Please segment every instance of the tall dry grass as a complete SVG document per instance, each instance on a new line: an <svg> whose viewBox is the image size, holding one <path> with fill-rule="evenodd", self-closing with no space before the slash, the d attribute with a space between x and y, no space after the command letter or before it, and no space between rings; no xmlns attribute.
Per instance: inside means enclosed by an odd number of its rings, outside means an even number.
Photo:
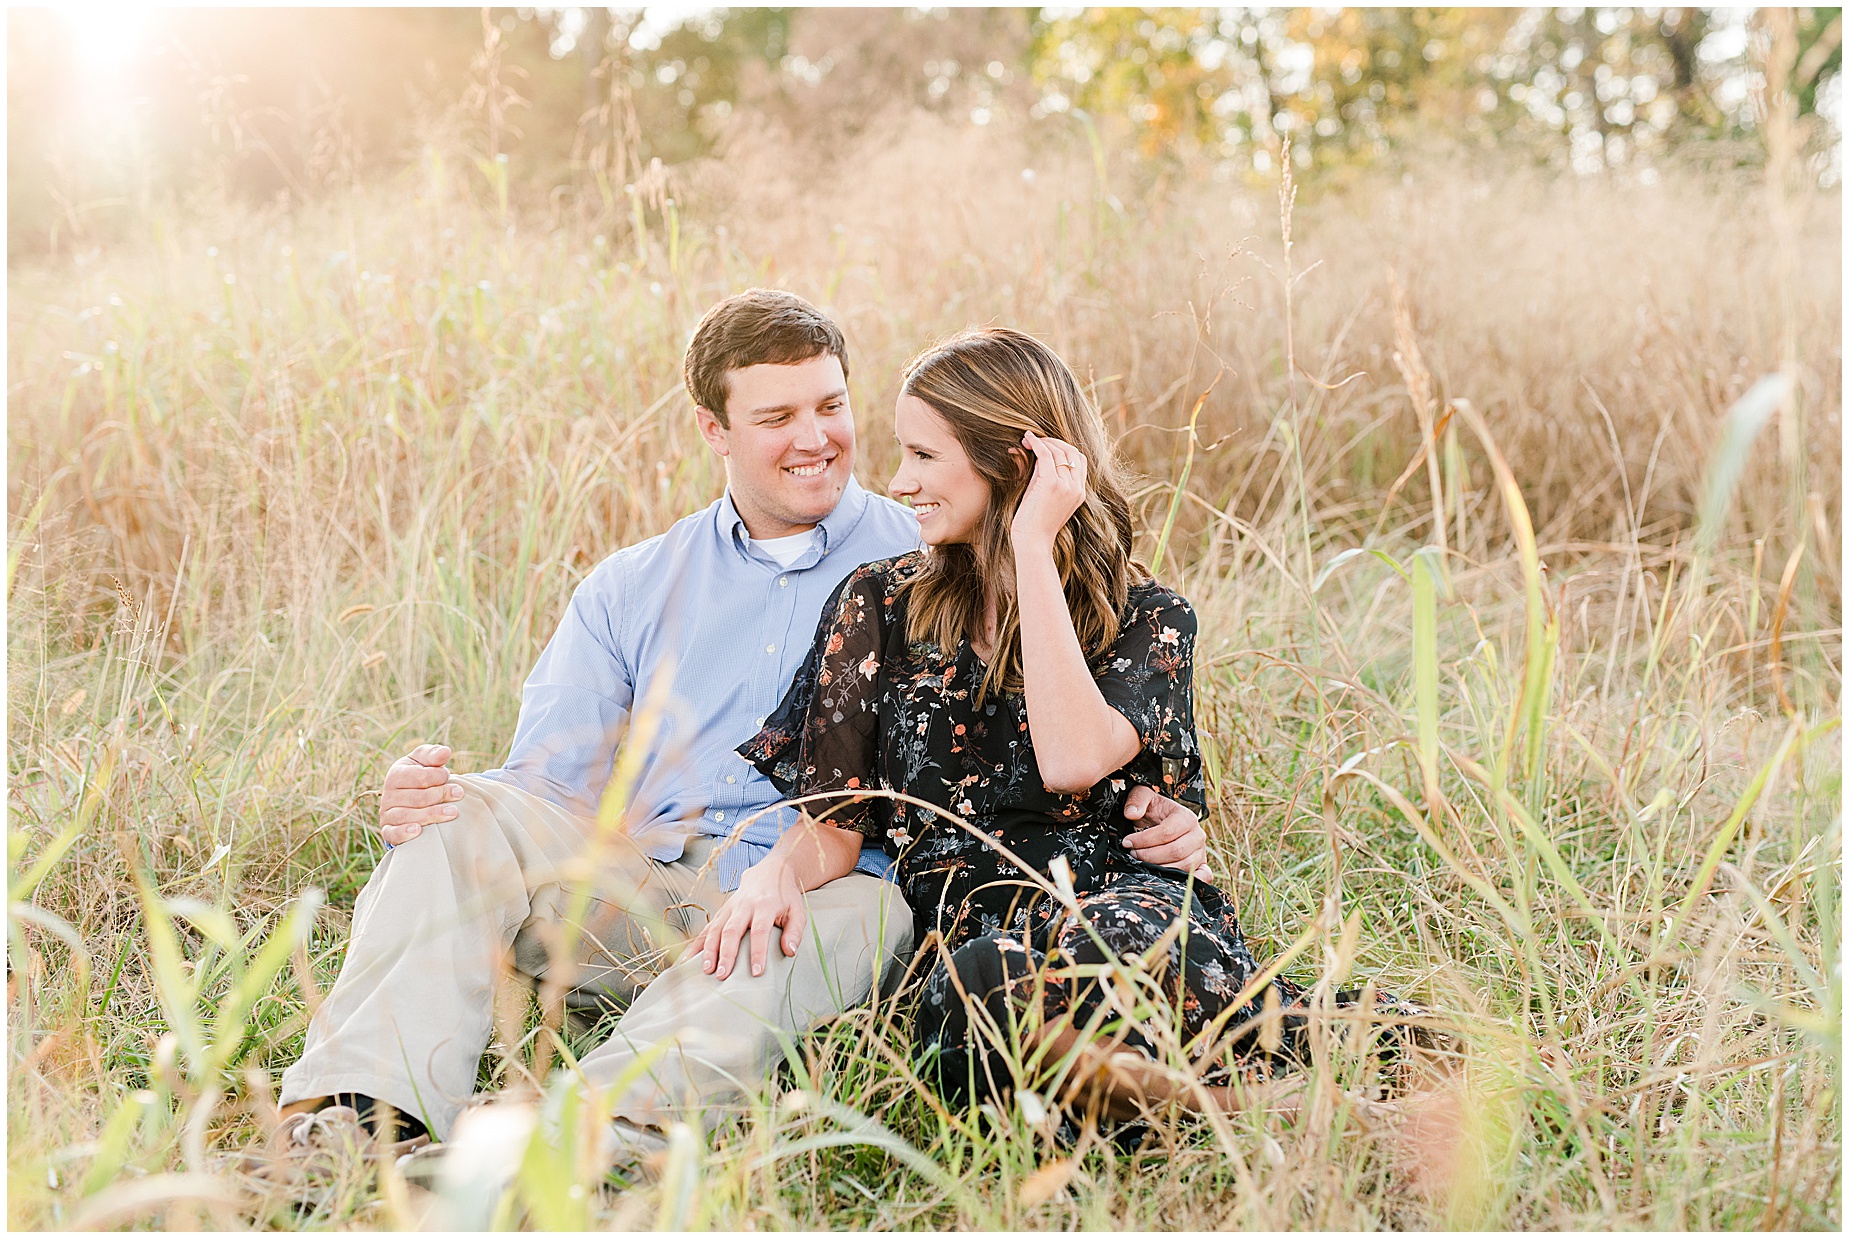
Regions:
<svg viewBox="0 0 1849 1239"><path fill-rule="evenodd" d="M1024 1111L984 1128L933 1110L890 1057L879 1013L853 1013L805 1043L793 1075L711 1143L684 1136L663 1184L599 1198L572 1143L536 1139L503 1217L541 1225L913 1227L1836 1226L1840 1215L1840 203L1800 196L1775 230L1755 184L1666 174L1656 183L1549 180L1466 162L1297 204L1286 248L1278 193L1185 169L1141 187L1076 131L1054 140L909 121L824 156L767 133L734 133L720 159L638 192L632 220L513 212L459 152L437 145L399 179L283 216L200 203L76 264L14 272L9 323L9 1209L13 1225L407 1222L403 1195L362 1175L309 1215L244 1212L210 1155L250 1138L339 959L348 910L376 857L372 796L390 759L421 739L450 742L463 769L498 761L525 673L575 581L604 554L711 500L722 477L691 428L678 357L697 314L725 292L772 282L820 300L848 329L866 482L890 475L887 414L904 358L943 332L998 321L1043 334L1088 376L1142 486L1143 549L1201 612L1200 719L1209 768L1214 859L1262 956L1297 945L1296 976L1370 976L1433 1007L1457 1033L1462 1059L1416 1106L1369 1120L1332 1087L1367 1064L1325 1055L1303 1118L1169 1124L1140 1159L1095 1146L1068 1160ZM515 1083L548 1033L511 1026L483 1078ZM1747 392L1784 367L1786 413ZM1778 434L1802 433L1798 490Z"/></svg>

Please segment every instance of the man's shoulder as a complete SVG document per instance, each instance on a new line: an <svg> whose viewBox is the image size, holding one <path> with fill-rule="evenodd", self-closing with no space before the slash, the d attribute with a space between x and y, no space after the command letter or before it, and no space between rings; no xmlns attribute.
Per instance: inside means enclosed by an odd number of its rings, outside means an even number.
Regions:
<svg viewBox="0 0 1849 1239"><path fill-rule="evenodd" d="M675 561L689 554L699 539L710 530L719 500L680 519L666 531L612 551L587 575L586 580L610 581L621 575L650 570Z"/></svg>
<svg viewBox="0 0 1849 1239"><path fill-rule="evenodd" d="M888 497L869 492L867 506L854 533L854 541L861 544L868 557L893 558L919 548L918 521L911 508Z"/></svg>

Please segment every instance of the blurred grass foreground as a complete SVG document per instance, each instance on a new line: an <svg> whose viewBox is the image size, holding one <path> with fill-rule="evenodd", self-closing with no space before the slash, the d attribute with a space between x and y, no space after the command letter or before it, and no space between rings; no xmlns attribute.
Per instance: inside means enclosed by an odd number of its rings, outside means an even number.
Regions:
<svg viewBox="0 0 1849 1239"><path fill-rule="evenodd" d="M1141 483L1142 554L1198 607L1212 858L1263 960L1311 933L1297 976L1375 975L1456 1030L1457 1061L1397 1113L1364 1116L1337 1090L1367 1067L1339 1044L1317 1060L1304 1113L1162 1124L1142 1151L1057 1148L1032 1106L982 1121L936 1108L893 1056L891 1011L854 1011L807 1039L758 1104L708 1142L682 1137L660 1183L604 1194L563 1122L535 1129L499 1221L542 1228L1840 1228L1841 143L1823 125L1841 42L1834 10L1761 13L1679 71L1676 14L1624 9L1474 17L1442 9L1315 29L1302 11L1250 15L1257 96L1214 110L1245 62L1202 41L1199 14L744 14L664 23L588 10L400 15L365 57L402 60L415 108L349 83L289 113L235 104L263 65L208 64L199 25L162 47L202 113L196 131L148 122L109 165L23 57L60 37L46 15L11 13L14 147L13 208L8 336L8 1221L14 1227L408 1227L419 1217L401 1182L363 1169L307 1212L241 1196L211 1158L261 1135L309 1014L337 971L352 901L379 854L372 799L389 761L422 739L451 743L464 770L495 764L512 730L520 683L576 581L605 554L712 500L722 476L694 431L678 360L697 315L726 293L771 283L816 299L847 329L867 484L890 476L889 414L902 361L941 333L996 322L1046 337L1089 382ZM485 1085L514 1085L574 1043L515 1004L482 1071ZM276 15L311 60L353 14ZM1670 112L1607 90L1622 37L1627 92L1660 71ZM1550 71L1557 117L1509 100ZM48 109L28 141L21 101Z"/></svg>

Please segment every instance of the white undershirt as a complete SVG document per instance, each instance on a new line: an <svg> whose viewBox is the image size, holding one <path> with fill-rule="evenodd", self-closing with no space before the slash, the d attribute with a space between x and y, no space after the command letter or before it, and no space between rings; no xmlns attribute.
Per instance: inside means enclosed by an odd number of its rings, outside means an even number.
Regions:
<svg viewBox="0 0 1849 1239"><path fill-rule="evenodd" d="M793 535L768 539L750 539L752 546L768 555L782 567L787 569L809 549L814 539L814 529Z"/></svg>

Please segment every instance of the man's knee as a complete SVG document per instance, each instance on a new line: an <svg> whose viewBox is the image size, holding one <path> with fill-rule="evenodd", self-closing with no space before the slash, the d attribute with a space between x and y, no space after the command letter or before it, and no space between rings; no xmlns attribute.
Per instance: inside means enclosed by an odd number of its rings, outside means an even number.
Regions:
<svg viewBox="0 0 1849 1239"><path fill-rule="evenodd" d="M464 787L464 796L453 804L456 816L450 820L425 825L417 836L395 846L388 853L394 865L407 867L480 867L496 862L494 868L505 869L505 858L512 847L498 823L494 805L484 793L478 776L458 775L451 778Z"/></svg>
<svg viewBox="0 0 1849 1239"><path fill-rule="evenodd" d="M831 881L808 893L807 906L812 923L833 930L831 935L846 943L859 936L871 944L877 942L887 957L909 955L913 942L913 915L899 888L890 882L859 872Z"/></svg>

